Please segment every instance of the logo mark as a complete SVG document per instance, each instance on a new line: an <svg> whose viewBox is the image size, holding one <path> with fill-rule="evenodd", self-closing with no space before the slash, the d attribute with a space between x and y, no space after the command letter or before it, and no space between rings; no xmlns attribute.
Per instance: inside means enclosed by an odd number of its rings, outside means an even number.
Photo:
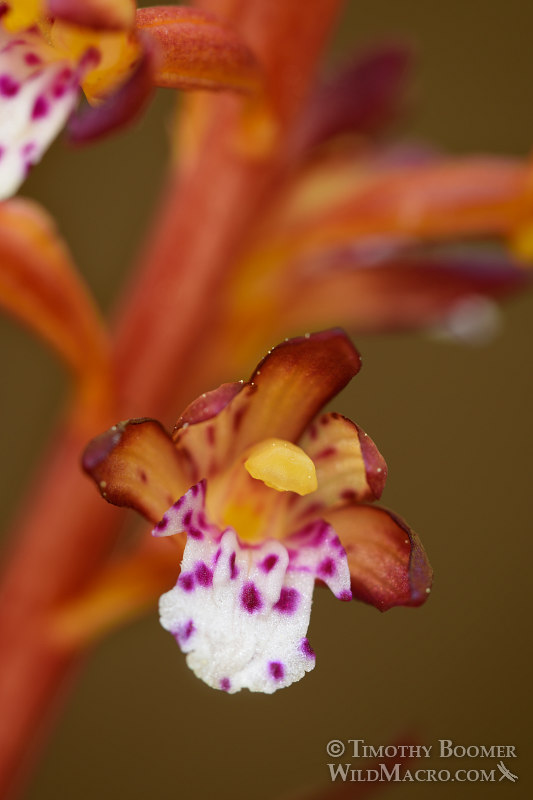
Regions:
<svg viewBox="0 0 533 800"><path fill-rule="evenodd" d="M512 773L505 765L502 760L496 764L498 768L502 774L499 780L501 781L505 778L513 782L515 782L518 778L518 776Z"/></svg>

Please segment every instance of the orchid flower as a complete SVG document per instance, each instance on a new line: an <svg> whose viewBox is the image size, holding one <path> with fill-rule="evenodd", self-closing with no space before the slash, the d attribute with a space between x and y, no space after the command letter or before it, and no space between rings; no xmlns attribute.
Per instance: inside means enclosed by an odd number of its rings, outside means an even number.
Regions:
<svg viewBox="0 0 533 800"><path fill-rule="evenodd" d="M155 420L132 420L114 427L88 444L83 464L109 502L134 507L154 522L153 536L186 538L180 574L175 587L160 598L161 625L173 634L192 670L210 686L233 693L243 688L271 693L298 680L314 667L315 657L307 637L315 581L326 584L339 600L361 599L383 610L395 605L419 605L425 601L431 585L431 570L417 536L397 516L370 504L381 496L386 477L386 464L373 442L359 427L337 413L316 414L360 370L360 357L342 331L333 330L286 341L269 352L257 367L249 381L223 385L195 400L180 417L171 438Z"/></svg>
<svg viewBox="0 0 533 800"><path fill-rule="evenodd" d="M16 3L0 3L0 187L0 200L15 193L31 167L37 162L72 115L82 89L92 108L73 117L69 123L69 138L76 143L91 140L130 122L141 112L155 87L225 89L247 92L256 87L258 74L257 65L250 51L232 32L221 26L213 16L187 7L152 8L136 11L134 0L114 0L108 3L92 0L80 3L69 0L20 0Z"/></svg>

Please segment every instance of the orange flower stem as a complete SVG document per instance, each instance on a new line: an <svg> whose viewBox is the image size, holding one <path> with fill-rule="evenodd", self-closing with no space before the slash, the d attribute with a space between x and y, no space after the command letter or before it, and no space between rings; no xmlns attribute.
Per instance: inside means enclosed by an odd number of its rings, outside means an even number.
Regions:
<svg viewBox="0 0 533 800"><path fill-rule="evenodd" d="M186 394L187 364L192 366L196 339L208 328L213 297L275 182L279 151L257 160L238 148L240 107L233 99L217 98L200 157L185 175L172 177L135 283L121 307L116 326L115 362L119 401L113 419L108 409L93 409L92 419L71 417L59 434L15 525L13 549L0 595L0 797L7 797L8 789L21 784L50 724L50 715L64 689L65 677L77 662L78 650L54 640L47 620L51 611L81 589L101 569L118 534L122 513L105 505L79 469L79 456L88 439L122 417L168 414L178 395ZM246 4L209 0L210 11L237 9L240 29L265 66L268 83L282 128L287 125L305 91L324 40L337 12L341 0L310 0L302 16L300 0L275 4L267 0L247 0ZM282 74L283 68L291 72L291 81Z"/></svg>

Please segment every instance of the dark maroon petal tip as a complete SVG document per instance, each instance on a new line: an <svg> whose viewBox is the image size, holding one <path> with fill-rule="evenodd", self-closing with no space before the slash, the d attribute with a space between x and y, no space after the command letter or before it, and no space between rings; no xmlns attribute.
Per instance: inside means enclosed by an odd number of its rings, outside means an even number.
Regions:
<svg viewBox="0 0 533 800"><path fill-rule="evenodd" d="M67 128L67 139L72 144L83 144L103 137L134 122L144 110L154 91L152 76L153 60L151 53L146 49L127 81L108 97L99 106L89 107L70 118Z"/></svg>
<svg viewBox="0 0 533 800"><path fill-rule="evenodd" d="M95 438L88 444L82 457L82 468L94 481L103 497L112 504L134 508L156 524L165 512L184 491L186 484L182 463L169 435L157 420L144 418L121 422Z"/></svg>
<svg viewBox="0 0 533 800"><path fill-rule="evenodd" d="M185 410L180 417L175 427L175 431L180 429L185 425L193 425L211 419L219 414L243 388L243 382L236 382L223 384L215 390L205 393L193 401Z"/></svg>
<svg viewBox="0 0 533 800"><path fill-rule="evenodd" d="M132 26L134 22L134 3L130 3L126 0L118 2L103 2L99 0L84 0L80 2L76 0L47 0L46 4L48 14L52 17L76 25L97 30L118 31L126 29Z"/></svg>
<svg viewBox="0 0 533 800"><path fill-rule="evenodd" d="M376 136L393 123L406 106L406 87L413 59L413 47L401 42L392 42L379 45L365 53L358 55L315 93L302 117L301 127L298 133L296 150L304 153L337 136L348 133Z"/></svg>
<svg viewBox="0 0 533 800"><path fill-rule="evenodd" d="M366 479L373 494L375 499L379 499L383 492L386 483L388 471L387 465L385 460L372 440L359 426L355 425L357 431L366 473Z"/></svg>
<svg viewBox="0 0 533 800"><path fill-rule="evenodd" d="M366 504L354 504L329 513L327 519L337 533L347 554L354 598L372 605L382 612L396 606L418 606L425 602L430 592L432 581L432 570L419 538L401 518L386 509Z"/></svg>
<svg viewBox="0 0 533 800"><path fill-rule="evenodd" d="M401 517L386 509L381 509L388 514L405 533L409 540L410 550L407 571L407 576L409 588L409 596L406 602L400 604L410 606L417 606L421 605L426 601L431 590L433 579L433 571L421 542L418 536Z"/></svg>
<svg viewBox="0 0 533 800"><path fill-rule="evenodd" d="M82 456L82 466L85 471L89 473L100 465L109 455L120 442L126 423L121 422L91 440L87 446Z"/></svg>

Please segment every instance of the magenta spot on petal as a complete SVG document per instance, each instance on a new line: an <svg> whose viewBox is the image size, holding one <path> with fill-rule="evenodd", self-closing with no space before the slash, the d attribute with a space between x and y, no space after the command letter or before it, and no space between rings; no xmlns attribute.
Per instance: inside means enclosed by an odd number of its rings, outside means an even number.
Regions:
<svg viewBox="0 0 533 800"><path fill-rule="evenodd" d="M5 148L2 146L0 146L0 159L2 158L5 152Z"/></svg>
<svg viewBox="0 0 533 800"><path fill-rule="evenodd" d="M180 627L178 631L174 635L174 636L179 645L180 644L187 641L195 631L195 627L194 623L191 618L186 624Z"/></svg>
<svg viewBox="0 0 533 800"><path fill-rule="evenodd" d="M306 513L311 514L309 515L314 515L321 511L323 507L323 503L319 502L320 501L316 501L307 505L306 506ZM292 495L297 498L297 495Z"/></svg>
<svg viewBox="0 0 533 800"><path fill-rule="evenodd" d="M156 524L155 529L158 531L162 531L166 529L168 525L168 519L165 514L165 516Z"/></svg>
<svg viewBox="0 0 533 800"><path fill-rule="evenodd" d="M184 591L189 592L193 591L194 587L194 576L190 573L181 573L178 579L178 584Z"/></svg>
<svg viewBox="0 0 533 800"><path fill-rule="evenodd" d="M56 79L66 82L72 79L73 75L74 74L72 69L68 67L65 67L59 74Z"/></svg>
<svg viewBox="0 0 533 800"><path fill-rule="evenodd" d="M299 592L293 588L282 587L279 599L273 607L276 611L285 614L291 614L295 612L298 606L300 597Z"/></svg>
<svg viewBox="0 0 533 800"><path fill-rule="evenodd" d="M318 568L318 574L322 576L333 576L336 571L336 566L334 560L330 558L325 558L320 564Z"/></svg>
<svg viewBox="0 0 533 800"><path fill-rule="evenodd" d="M274 568L278 561L278 556L274 554L269 554L271 555L266 556L259 566L266 573L268 573Z"/></svg>
<svg viewBox="0 0 533 800"><path fill-rule="evenodd" d="M349 590L344 590L337 598L343 601L351 601L352 599L352 592Z"/></svg>
<svg viewBox="0 0 533 800"><path fill-rule="evenodd" d="M357 500L357 492L352 489L344 489L340 494L340 499L346 502L353 502Z"/></svg>
<svg viewBox="0 0 533 800"><path fill-rule="evenodd" d="M62 83L57 83L52 88L52 94L55 99L59 99L65 95L68 89L67 85Z"/></svg>
<svg viewBox="0 0 533 800"><path fill-rule="evenodd" d="M14 79L9 74L5 74L0 76L0 95L4 96L9 98L15 96L19 92L20 88L19 82Z"/></svg>
<svg viewBox="0 0 533 800"><path fill-rule="evenodd" d="M33 52L29 52L25 54L24 59L25 63L30 66L35 66L41 64L42 60L39 55Z"/></svg>
<svg viewBox="0 0 533 800"><path fill-rule="evenodd" d="M236 553L232 552L229 558L230 573L230 577L233 581L238 575L239 571L235 563L236 559Z"/></svg>
<svg viewBox="0 0 533 800"><path fill-rule="evenodd" d="M198 584L206 588L212 585L213 578L213 574L211 570L202 560L196 564L195 569L195 576Z"/></svg>
<svg viewBox="0 0 533 800"><path fill-rule="evenodd" d="M204 539L202 531L196 528L192 527L188 529L187 534L192 538L196 540L200 540Z"/></svg>
<svg viewBox="0 0 533 800"><path fill-rule="evenodd" d="M99 63L101 59L100 53L96 47L91 46L87 50L80 61L80 65L83 69L88 68L92 68L96 67Z"/></svg>
<svg viewBox="0 0 533 800"><path fill-rule="evenodd" d="M320 459L330 457L336 454L337 451L335 447L331 446L328 446L313 457L316 459Z"/></svg>
<svg viewBox="0 0 533 800"><path fill-rule="evenodd" d="M308 658L315 659L315 653L306 637L302 641L300 646L301 650Z"/></svg>
<svg viewBox="0 0 533 800"><path fill-rule="evenodd" d="M41 119L47 115L49 110L49 106L48 102L44 96L41 95L36 98L31 115L33 120Z"/></svg>
<svg viewBox="0 0 533 800"><path fill-rule="evenodd" d="M229 678L225 677L220 680L220 689L223 691L229 691L231 687L231 683Z"/></svg>
<svg viewBox="0 0 533 800"><path fill-rule="evenodd" d="M182 496L173 504L173 508L177 510L181 507L184 501L184 496Z"/></svg>
<svg viewBox="0 0 533 800"><path fill-rule="evenodd" d="M269 667L269 672L272 678L276 680L283 680L285 673L284 665L280 662L269 662L268 669Z"/></svg>
<svg viewBox="0 0 533 800"><path fill-rule="evenodd" d="M193 511L189 510L185 514L183 518L183 524L186 528L191 524Z"/></svg>
<svg viewBox="0 0 533 800"><path fill-rule="evenodd" d="M260 610L263 605L260 593L259 592L253 582L248 582L243 587L241 594L241 605L250 613L254 613Z"/></svg>
<svg viewBox="0 0 533 800"><path fill-rule="evenodd" d="M216 565L220 557L222 551L220 547L219 547L215 553L213 559L213 563Z"/></svg>
<svg viewBox="0 0 533 800"><path fill-rule="evenodd" d="M245 408L241 408L235 411L233 418L232 423L234 431L237 432L241 425L245 411Z"/></svg>

